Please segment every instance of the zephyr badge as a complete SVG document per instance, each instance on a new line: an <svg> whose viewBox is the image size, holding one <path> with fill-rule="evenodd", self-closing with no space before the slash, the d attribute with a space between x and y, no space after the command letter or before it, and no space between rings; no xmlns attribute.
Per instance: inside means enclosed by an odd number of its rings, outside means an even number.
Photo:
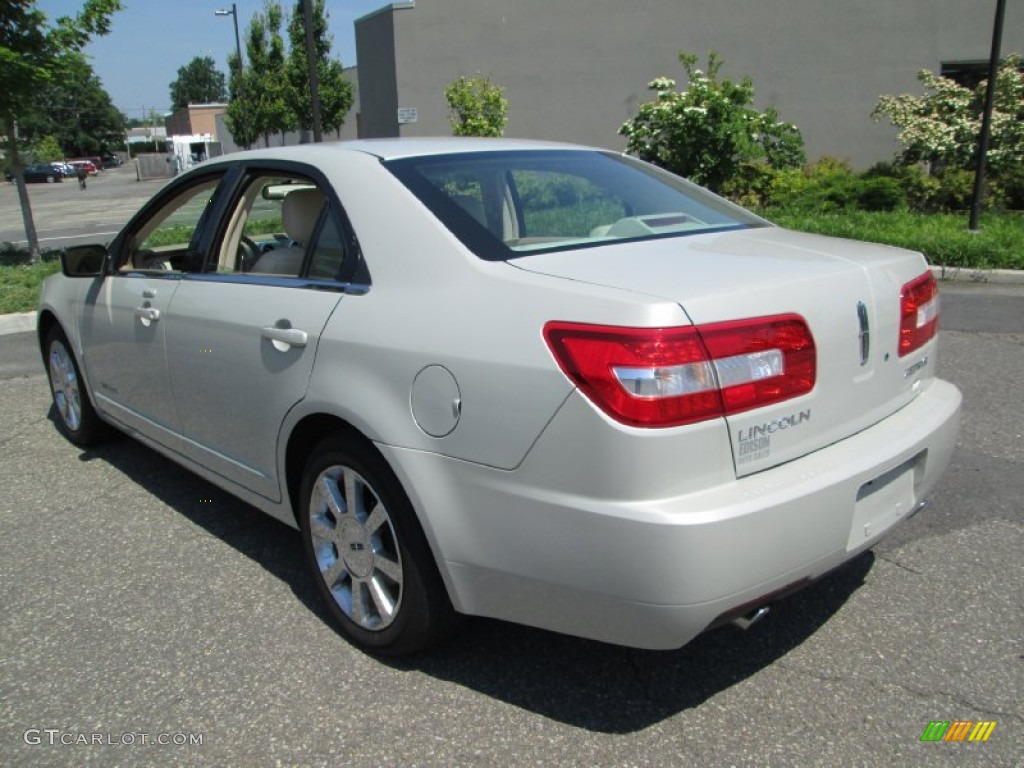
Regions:
<svg viewBox="0 0 1024 768"><path fill-rule="evenodd" d="M860 328L859 338L860 344L860 365L863 366L867 364L870 350L870 335L868 314L866 306L863 302L858 302L857 307L857 311Z"/></svg>

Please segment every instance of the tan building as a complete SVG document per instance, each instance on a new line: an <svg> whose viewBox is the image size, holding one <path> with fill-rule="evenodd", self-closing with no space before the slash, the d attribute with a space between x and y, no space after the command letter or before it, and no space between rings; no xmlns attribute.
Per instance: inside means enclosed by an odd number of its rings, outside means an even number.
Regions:
<svg viewBox="0 0 1024 768"><path fill-rule="evenodd" d="M216 118L226 113L228 104L222 103L208 103L206 104L190 104L186 107L177 109L171 116L166 119L166 130L168 136L194 136L207 135L216 140L217 134Z"/></svg>

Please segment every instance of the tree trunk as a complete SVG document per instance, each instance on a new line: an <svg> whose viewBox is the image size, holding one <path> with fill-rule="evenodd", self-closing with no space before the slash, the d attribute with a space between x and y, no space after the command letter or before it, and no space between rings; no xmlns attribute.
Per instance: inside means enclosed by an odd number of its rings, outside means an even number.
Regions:
<svg viewBox="0 0 1024 768"><path fill-rule="evenodd" d="M32 213L30 200L22 173L23 167L19 156L14 118L8 114L6 121L6 129L10 160L11 173L15 183L21 208L27 243L31 262L36 263L41 262L41 255Z"/></svg>

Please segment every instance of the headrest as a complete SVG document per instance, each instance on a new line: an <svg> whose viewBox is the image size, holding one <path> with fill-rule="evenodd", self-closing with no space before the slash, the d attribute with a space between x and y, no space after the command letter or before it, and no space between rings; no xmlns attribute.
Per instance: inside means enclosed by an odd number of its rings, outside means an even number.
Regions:
<svg viewBox="0 0 1024 768"><path fill-rule="evenodd" d="M282 215L284 230L291 239L302 244L308 243L324 203L324 195L317 189L310 188L296 190L287 194L283 201L282 210Z"/></svg>

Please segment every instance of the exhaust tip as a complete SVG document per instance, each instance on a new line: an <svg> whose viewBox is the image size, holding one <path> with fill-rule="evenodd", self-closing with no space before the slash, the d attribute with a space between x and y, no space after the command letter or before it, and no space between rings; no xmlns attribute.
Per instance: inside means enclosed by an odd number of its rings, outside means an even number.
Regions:
<svg viewBox="0 0 1024 768"><path fill-rule="evenodd" d="M746 630L765 617L769 612L770 608L767 606L761 606L753 610L746 614L737 617L731 620L731 623L742 630Z"/></svg>

